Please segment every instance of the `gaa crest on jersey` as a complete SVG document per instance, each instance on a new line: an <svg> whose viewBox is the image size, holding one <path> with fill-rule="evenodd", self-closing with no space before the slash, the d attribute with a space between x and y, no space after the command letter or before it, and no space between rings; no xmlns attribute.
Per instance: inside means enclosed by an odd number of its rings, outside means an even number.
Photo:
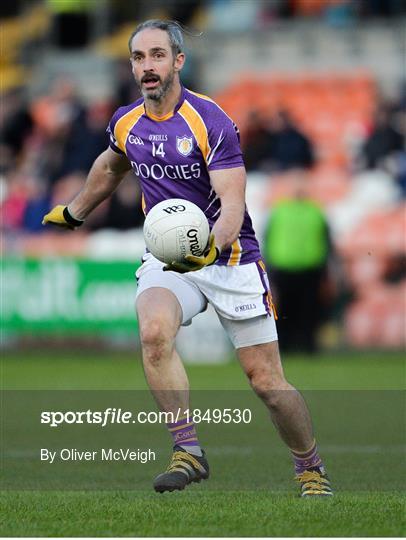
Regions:
<svg viewBox="0 0 406 540"><path fill-rule="evenodd" d="M176 148L178 152L179 153L183 156L187 156L192 152L193 148L193 141L192 137L187 137L186 135L181 137L177 136L176 139Z"/></svg>

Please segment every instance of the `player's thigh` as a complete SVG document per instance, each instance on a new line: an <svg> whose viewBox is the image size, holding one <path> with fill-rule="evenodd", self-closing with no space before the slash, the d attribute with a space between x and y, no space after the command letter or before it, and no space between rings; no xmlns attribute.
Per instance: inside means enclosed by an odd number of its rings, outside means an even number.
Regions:
<svg viewBox="0 0 406 540"><path fill-rule="evenodd" d="M195 315L207 308L207 301L205 297L194 283L190 282L183 276L174 272L165 272L162 270L163 264L158 261L151 256L147 256L145 261L136 274L137 282L136 307L138 315L141 320L155 319L165 317L175 320L177 325L182 324L188 324Z"/></svg>
<svg viewBox="0 0 406 540"><path fill-rule="evenodd" d="M230 340L237 351L243 349L254 346L276 342L278 338L275 320L273 314L266 314L244 319L232 319L218 314L219 319Z"/></svg>
<svg viewBox="0 0 406 540"><path fill-rule="evenodd" d="M239 321L220 319L236 350L237 356L244 371L250 380L257 379L267 380L270 388L283 388L285 385L285 378L279 352L275 322L272 316L267 315Z"/></svg>
<svg viewBox="0 0 406 540"><path fill-rule="evenodd" d="M240 348L236 351L239 360L243 368L245 373L249 376L256 371L260 371L269 375L274 383L285 379L277 341Z"/></svg>
<svg viewBox="0 0 406 540"><path fill-rule="evenodd" d="M178 331L182 318L182 309L175 295L168 289L157 287L152 287L144 290L137 296L136 303L136 308L141 340L142 344L151 344L158 341L173 341Z"/></svg>

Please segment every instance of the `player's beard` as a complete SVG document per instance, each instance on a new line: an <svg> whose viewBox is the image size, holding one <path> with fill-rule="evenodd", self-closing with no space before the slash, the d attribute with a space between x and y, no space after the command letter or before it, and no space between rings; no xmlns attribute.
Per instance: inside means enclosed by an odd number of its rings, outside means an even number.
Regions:
<svg viewBox="0 0 406 540"><path fill-rule="evenodd" d="M174 79L175 73L173 69L163 81L159 76L159 81L160 83L158 87L152 90L148 90L143 87L142 80L138 83L142 94L144 99L159 102L166 96L172 87Z"/></svg>

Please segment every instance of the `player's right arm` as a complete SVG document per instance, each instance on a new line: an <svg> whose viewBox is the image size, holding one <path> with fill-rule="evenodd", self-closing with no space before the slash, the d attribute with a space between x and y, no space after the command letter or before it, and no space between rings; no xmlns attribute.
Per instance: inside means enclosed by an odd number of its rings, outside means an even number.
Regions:
<svg viewBox="0 0 406 540"><path fill-rule="evenodd" d="M100 204L104 200L112 194L128 171L131 169L131 165L127 158L124 154L119 154L108 147L95 161L90 171L85 184L83 188L73 200L66 206L62 205L58 205L43 217L43 225L50 223L57 225L64 228L73 229L81 225L90 212Z"/></svg>

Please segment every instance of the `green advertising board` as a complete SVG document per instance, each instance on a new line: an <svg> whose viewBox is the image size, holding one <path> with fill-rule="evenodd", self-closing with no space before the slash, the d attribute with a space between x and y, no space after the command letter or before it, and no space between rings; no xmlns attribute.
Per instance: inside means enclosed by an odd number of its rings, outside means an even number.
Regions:
<svg viewBox="0 0 406 540"><path fill-rule="evenodd" d="M110 332L134 334L137 328L134 309L134 301L136 288L135 272L141 262L113 261L107 262L65 258L39 259L20 259L7 257L2 261L1 292L1 307L2 331L11 333L30 334L45 333L89 334Z"/></svg>

